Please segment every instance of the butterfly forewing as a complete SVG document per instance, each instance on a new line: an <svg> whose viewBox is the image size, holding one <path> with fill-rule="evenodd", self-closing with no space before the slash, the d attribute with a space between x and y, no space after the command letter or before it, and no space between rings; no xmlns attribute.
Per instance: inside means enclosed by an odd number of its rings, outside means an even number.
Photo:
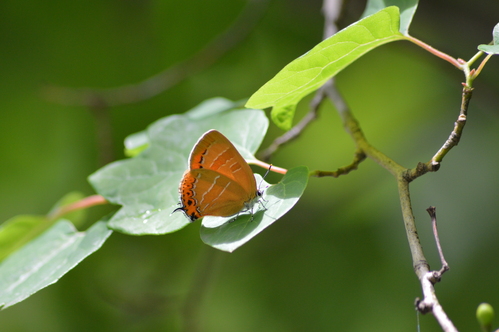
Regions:
<svg viewBox="0 0 499 332"><path fill-rule="evenodd" d="M226 176L236 182L248 193L256 194L257 189L255 179L250 167L231 142L218 131L212 130L204 134L197 143L191 152L189 164L189 169L197 169L201 168L213 170Z"/></svg>
<svg viewBox="0 0 499 332"><path fill-rule="evenodd" d="M189 159L189 168L184 174L180 185L181 207L175 210L182 210L193 221L207 215L227 217L236 214L245 209L250 209L259 195L252 170L244 159L228 139L216 130L211 130L204 134L198 141L192 150Z"/></svg>

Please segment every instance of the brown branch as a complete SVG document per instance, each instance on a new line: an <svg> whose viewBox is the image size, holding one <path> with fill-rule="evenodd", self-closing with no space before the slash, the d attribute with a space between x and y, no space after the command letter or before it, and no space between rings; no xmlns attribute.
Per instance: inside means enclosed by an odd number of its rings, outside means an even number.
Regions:
<svg viewBox="0 0 499 332"><path fill-rule="evenodd" d="M439 302L435 292L434 285L441 280L442 274L448 271L449 267L444 257L439 238L437 228L436 211L435 207L429 207L427 210L431 218L433 231L441 261L443 267L438 271L427 271L420 277L424 298L423 300L416 299L416 309L423 314L431 312L439 323L444 332L456 332L458 331L446 314Z"/></svg>
<svg viewBox="0 0 499 332"><path fill-rule="evenodd" d="M169 68L137 84L130 85L107 89L83 88L72 88L57 86L47 86L41 91L48 100L61 104L91 107L109 107L139 102L155 96L167 90L187 78L209 67L246 38L252 31L263 15L268 4L269 0L249 0L245 8L230 27L207 46L191 58Z"/></svg>
<svg viewBox="0 0 499 332"><path fill-rule="evenodd" d="M435 273L434 277L438 280L440 280L442 274L449 270L449 266L445 259L441 245L438 233L437 225L436 212L436 208L432 206L427 209L427 211L431 218L434 235L441 262L442 266L441 270L436 273Z"/></svg>
<svg viewBox="0 0 499 332"><path fill-rule="evenodd" d="M354 159L352 163L346 166L339 168L335 171L323 171L317 170L310 173L310 176L317 177L333 177L337 178L341 175L345 175L354 170L357 170L358 166L361 162L365 160L366 156L364 152L360 150L358 150L355 154Z"/></svg>
<svg viewBox="0 0 499 332"><path fill-rule="evenodd" d="M398 178L398 186L399 196L403 219L412 259L414 272L421 282L430 269L429 265L425 257L419 238L416 226L414 214L413 214L409 188L409 183L402 178Z"/></svg>
<svg viewBox="0 0 499 332"><path fill-rule="evenodd" d="M430 161L432 165L435 164L440 163L448 152L455 146L459 143L467 118L467 113L470 101L472 96L473 88L464 85L462 95L462 101L459 115L452 132L449 137L444 144Z"/></svg>
<svg viewBox="0 0 499 332"><path fill-rule="evenodd" d="M357 147L357 152L373 160L386 169L395 176L398 184L400 202L414 270L420 282L424 296L423 301L417 301L417 308L421 313L432 312L438 322L445 332L458 332L439 303L435 291L434 286L448 266L442 254L443 268L439 271L431 271L423 251L418 235L410 197L409 184L413 179L420 175L430 170L437 170L442 159L449 150L458 143L465 123L467 111L472 89L466 84L463 92L463 96L460 116L450 137L431 161L427 164L420 163L414 170L409 170L403 167L372 146L365 137L358 122L343 99L333 82L329 81L324 87L325 92L336 107L341 118L345 129L351 136ZM459 68L463 69L461 62L436 50L417 40L411 40L438 56L450 62ZM440 243L436 234L437 244L441 253ZM435 219L435 230L436 228L436 217Z"/></svg>
<svg viewBox="0 0 499 332"><path fill-rule="evenodd" d="M354 116L346 103L335 85L332 81L329 81L323 86L329 98L336 108L341 119L346 132L351 136L356 146L357 150L365 154L365 156L371 159L397 177L399 173L403 172L406 169L372 146L367 140L363 133L357 120Z"/></svg>
<svg viewBox="0 0 499 332"><path fill-rule="evenodd" d="M429 162L425 163L419 163L414 169L408 170L404 176L407 181L411 181L420 176L428 172L433 172L438 170L443 159L446 155L453 147L457 146L461 138L463 130L466 124L469 104L472 96L473 88L463 84L462 98L459 116L455 123L452 131L448 138Z"/></svg>
<svg viewBox="0 0 499 332"><path fill-rule="evenodd" d="M421 301L417 300L416 303L416 309L423 314L431 312L439 323L443 331L448 332L458 332L457 328L453 324L444 311L437 298L435 292L434 285L435 281L434 279L433 272L429 272L420 279L424 296L424 300Z"/></svg>

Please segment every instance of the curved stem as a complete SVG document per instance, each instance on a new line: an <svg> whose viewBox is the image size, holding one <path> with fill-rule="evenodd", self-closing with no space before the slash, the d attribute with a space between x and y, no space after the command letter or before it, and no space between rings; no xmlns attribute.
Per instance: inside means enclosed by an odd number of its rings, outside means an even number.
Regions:
<svg viewBox="0 0 499 332"><path fill-rule="evenodd" d="M478 52L466 63L470 66L484 54L483 50Z"/></svg>
<svg viewBox="0 0 499 332"><path fill-rule="evenodd" d="M464 61L461 61L452 57L449 55L438 50L418 39L414 37L410 36L406 36L406 39L421 47L429 52L446 61L450 63L459 69L462 69Z"/></svg>
<svg viewBox="0 0 499 332"><path fill-rule="evenodd" d="M321 171L317 170L310 173L310 176L317 177L338 177L341 175L345 175L358 168L359 164L366 159L366 157L365 153L361 150L357 150L355 154L353 162L351 164L344 167L339 168L335 171Z"/></svg>
<svg viewBox="0 0 499 332"><path fill-rule="evenodd" d="M475 79L481 72L485 65L492 56L494 54L488 54L480 64L476 70L473 74L473 79Z"/></svg>
<svg viewBox="0 0 499 332"><path fill-rule="evenodd" d="M92 195L70 204L59 207L48 215L48 219L54 220L59 218L68 213L78 210L88 208L93 206L107 204L109 203L103 196L99 195Z"/></svg>
<svg viewBox="0 0 499 332"><path fill-rule="evenodd" d="M272 171L281 174L286 174L287 170L283 168L272 165L259 160L251 160L247 162L250 164L252 164L261 167L269 171Z"/></svg>
<svg viewBox="0 0 499 332"><path fill-rule="evenodd" d="M414 168L405 172L404 177L409 182L429 172L433 172L438 170L443 159L451 149L458 145L467 121L467 114L470 100L474 89L463 83L462 100L459 115L454 125L454 127L451 133L440 149L434 155L431 160L425 163L420 163Z"/></svg>

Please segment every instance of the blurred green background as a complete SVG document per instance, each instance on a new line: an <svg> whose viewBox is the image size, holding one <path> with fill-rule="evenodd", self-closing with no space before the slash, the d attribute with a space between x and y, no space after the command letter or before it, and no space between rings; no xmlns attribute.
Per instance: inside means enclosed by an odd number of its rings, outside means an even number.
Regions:
<svg viewBox="0 0 499 332"><path fill-rule="evenodd" d="M219 252L200 243L197 222L171 235L134 237L114 233L102 248L53 285L0 313L0 331L247 331L417 331L417 319L412 302L422 293L414 273L400 213L395 182L387 172L368 160L356 171L345 177L312 179L303 198L289 214L233 254ZM186 1L154 0L24 0L0 1L0 138L3 146L0 167L0 221L18 214L45 214L62 195L74 190L94 194L85 178L101 166L104 159L123 159L123 139L161 117L188 110L209 97L221 96L234 100L247 98L286 64L311 48L322 39L321 0L274 0L262 4L265 11L250 35L205 70L197 71L163 93L142 102L108 108L112 133L104 142L98 136L96 113L83 106L65 105L50 100L46 86L111 88L140 82L196 54L233 23L247 3L241 0ZM498 180L499 85L497 60L493 58L477 81L462 142L446 158L439 172L422 177L411 184L414 209L427 258L434 269L440 268L426 207L436 205L442 245L451 268L437 288L437 295L459 330L479 331L474 316L477 305L484 300L499 308ZM338 75L337 83L372 144L408 168L430 159L448 136L459 111L462 73L408 42L396 42L368 54ZM421 2L410 33L454 57L468 59L476 53L476 45L490 42L492 29L499 20L499 2L491 0L477 2L442 0ZM280 149L271 162L286 168L305 164L311 169L333 170L351 162L354 149L331 105L324 106L318 119L298 140ZM342 25L353 23L363 11L364 1L347 1ZM421 331L440 331L432 316L421 316ZM109 209L103 207L91 210L87 228ZM264 147L282 132L271 126ZM299 105L298 118L306 113L309 99ZM113 148L103 156L101 148L111 142ZM280 179L272 175L269 183Z"/></svg>

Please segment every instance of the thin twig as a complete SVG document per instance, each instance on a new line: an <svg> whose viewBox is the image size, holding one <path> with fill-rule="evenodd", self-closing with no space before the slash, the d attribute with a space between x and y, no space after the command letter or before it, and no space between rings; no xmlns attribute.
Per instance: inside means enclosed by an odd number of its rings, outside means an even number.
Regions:
<svg viewBox="0 0 499 332"><path fill-rule="evenodd" d="M492 56L494 54L488 54L480 64L473 74L473 79L475 79L481 72L485 65Z"/></svg>
<svg viewBox="0 0 499 332"><path fill-rule="evenodd" d="M434 285L438 280L434 271L430 271L430 268L426 260L420 243L415 224L414 216L412 210L409 189L409 182L400 177L399 182L399 193L406 231L410 247L413 260L413 266L416 274L420 281L423 293L424 299L422 300L417 299L416 304L416 309L423 314L431 312L434 316L442 328L443 332L456 332L458 331L448 317L440 304L436 295Z"/></svg>
<svg viewBox="0 0 499 332"><path fill-rule="evenodd" d="M405 168L397 163L375 148L368 142L358 122L335 85L332 81L328 81L323 87L329 98L336 108L341 119L346 132L349 133L356 145L357 151L361 151L368 157L397 177L399 173L403 172Z"/></svg>
<svg viewBox="0 0 499 332"><path fill-rule="evenodd" d="M442 274L449 270L449 266L444 257L439 237L438 232L437 225L436 212L436 208L432 206L430 206L427 210L431 218L434 235L441 262L442 266L440 271L438 271L438 274L435 274L435 278L438 280L440 279Z"/></svg>
<svg viewBox="0 0 499 332"><path fill-rule="evenodd" d="M283 168L270 164L264 162L259 160L251 160L247 162L250 164L255 165L267 170L268 171L270 171L281 174L285 174L287 173L287 169Z"/></svg>
<svg viewBox="0 0 499 332"><path fill-rule="evenodd" d="M345 175L349 173L354 170L357 170L358 166L361 162L365 160L366 156L364 152L360 150L358 150L355 154L354 159L352 163L346 166L339 168L335 171L323 171L317 170L310 173L310 176L317 177L332 177L336 178L340 176L341 175Z"/></svg>
<svg viewBox="0 0 499 332"><path fill-rule="evenodd" d="M407 171L404 176L407 181L411 181L418 177L423 175L428 172L433 172L438 170L443 159L446 155L453 147L457 146L461 138L463 130L466 124L469 104L472 96L473 88L466 85L463 86L462 98L459 116L454 125L452 132L442 146L432 158L431 160L426 163L419 163L416 168Z"/></svg>
<svg viewBox="0 0 499 332"><path fill-rule="evenodd" d="M130 85L107 89L85 88L72 88L57 86L45 86L42 92L47 99L60 104L91 107L97 105L109 107L139 102L153 97L165 91L189 77L207 68L240 43L251 33L264 14L270 0L248 0L246 7L231 26L203 49L191 58L169 68L137 84Z"/></svg>
<svg viewBox="0 0 499 332"><path fill-rule="evenodd" d="M70 204L62 206L58 208L51 212L48 216L49 219L54 220L59 218L68 213L78 210L88 208L93 206L107 204L109 203L103 196L99 195L92 195Z"/></svg>
<svg viewBox="0 0 499 332"><path fill-rule="evenodd" d="M449 137L444 144L431 160L431 164L440 163L446 154L455 146L459 143L467 118L467 113L470 100L472 95L473 89L469 87L465 86L463 88L461 108L460 109L460 113L456 122L453 130Z"/></svg>
<svg viewBox="0 0 499 332"><path fill-rule="evenodd" d="M284 134L281 136L276 138L269 147L268 147L259 154L259 158L265 161L269 161L271 157L281 146L290 142L298 137L304 130L309 124L317 118L318 109L324 100L324 95L323 90L324 89L320 88L311 103L310 110L301 120L300 122Z"/></svg>

